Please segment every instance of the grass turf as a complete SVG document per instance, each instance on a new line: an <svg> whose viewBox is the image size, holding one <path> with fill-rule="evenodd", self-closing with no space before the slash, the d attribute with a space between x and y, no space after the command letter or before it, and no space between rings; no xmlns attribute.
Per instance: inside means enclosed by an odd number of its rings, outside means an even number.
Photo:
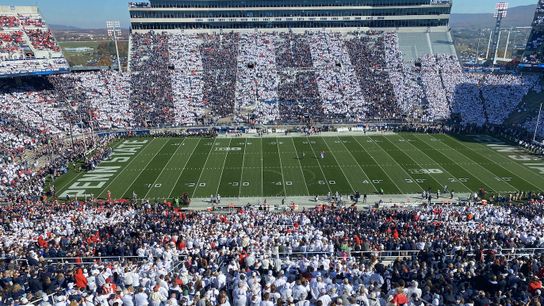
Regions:
<svg viewBox="0 0 544 306"><path fill-rule="evenodd" d="M544 190L544 180L541 173L543 161L515 147L486 136L472 136L454 137L447 135L435 135L403 133L392 135L319 137L237 138L137 138L128 140L146 142L133 153L122 153L130 157L121 161L106 161L100 164L102 174L97 175L95 170L88 173L69 173L55 182L57 194L80 192L105 199L109 190L113 198L131 198L134 191L139 198L160 199L176 197L186 192L193 198L205 198L218 193L223 197L270 197L323 195L329 192L347 194L357 191L370 194L382 191L386 194L413 194L429 188L434 192L445 185L459 193L473 192L483 188L490 192L501 193ZM115 142L114 152L123 142ZM324 159L320 157L320 151L325 153Z"/></svg>

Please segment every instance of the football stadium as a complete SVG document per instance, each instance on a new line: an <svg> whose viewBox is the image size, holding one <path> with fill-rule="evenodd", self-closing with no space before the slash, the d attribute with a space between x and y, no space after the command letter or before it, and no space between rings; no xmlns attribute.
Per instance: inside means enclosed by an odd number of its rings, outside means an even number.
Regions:
<svg viewBox="0 0 544 306"><path fill-rule="evenodd" d="M449 20L459 0L151 0L127 3L123 11L129 25L126 68L118 55L111 55L112 66L79 67L69 63L47 14L56 2L0 6L0 305L49 306L301 306L542 305L544 298L544 135L542 105L544 101L544 0L537 1L526 42L509 63L499 63L501 21L506 18L507 3L497 3L495 30L491 30L485 59L476 51L476 67L461 64ZM108 33L116 43L123 31L115 21L108 21Z"/></svg>

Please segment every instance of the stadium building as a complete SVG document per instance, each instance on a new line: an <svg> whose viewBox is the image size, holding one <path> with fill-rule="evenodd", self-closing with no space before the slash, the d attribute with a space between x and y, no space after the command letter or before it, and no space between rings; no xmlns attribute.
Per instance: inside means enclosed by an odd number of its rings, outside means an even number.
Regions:
<svg viewBox="0 0 544 306"><path fill-rule="evenodd" d="M33 6L0 6L0 77L8 77L30 75L46 75L67 72L69 71L69 67L52 33L43 19L37 7Z"/></svg>
<svg viewBox="0 0 544 306"><path fill-rule="evenodd" d="M407 58L416 58L424 54L455 54L449 27L449 21L452 4L450 0L339 0L293 1L277 0L255 1L236 0L232 1L216 0L207 1L195 0L188 1L170 0L151 0L147 3L129 3L132 32L138 33L151 31L162 32L199 32L222 31L272 31L291 30L295 32L301 32L314 29L325 29L345 32L375 30L399 33L399 44Z"/></svg>

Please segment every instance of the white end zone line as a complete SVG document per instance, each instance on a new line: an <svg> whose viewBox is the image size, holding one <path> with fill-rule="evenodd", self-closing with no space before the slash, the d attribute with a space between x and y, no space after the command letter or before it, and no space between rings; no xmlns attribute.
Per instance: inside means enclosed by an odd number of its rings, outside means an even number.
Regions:
<svg viewBox="0 0 544 306"><path fill-rule="evenodd" d="M133 162L138 158L140 154L144 152L147 147L153 143L156 139L157 138L154 138L149 142L140 150L139 154L135 155L128 164L126 164L124 168L118 173L100 193L100 194L97 195L97 198L100 198L101 195L105 193L112 184L122 173L126 171ZM123 193L124 194L120 195L121 197L125 194Z"/></svg>

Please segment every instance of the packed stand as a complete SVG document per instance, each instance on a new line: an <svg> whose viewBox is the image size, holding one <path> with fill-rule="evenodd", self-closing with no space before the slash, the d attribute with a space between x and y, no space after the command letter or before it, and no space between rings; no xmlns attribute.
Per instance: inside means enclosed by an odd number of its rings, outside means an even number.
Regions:
<svg viewBox="0 0 544 306"><path fill-rule="evenodd" d="M323 111L322 102L318 88L316 72L313 67L312 57L309 43L305 40L305 34L297 34L291 32L287 33L279 33L276 42L276 63L280 80L278 89L279 103L279 110L282 120L288 122L305 122L312 119L317 120L323 117Z"/></svg>
<svg viewBox="0 0 544 306"><path fill-rule="evenodd" d="M522 76L506 75L498 75L490 74L483 77L481 83L481 89L485 107L488 118L488 123L499 125L503 123L517 106L520 104L525 95L533 88L539 84L540 80L539 76L533 75Z"/></svg>
<svg viewBox="0 0 544 306"><path fill-rule="evenodd" d="M367 32L369 33L354 33L352 38L347 40L346 44L352 64L355 68L355 72L358 78L364 99L370 108L367 117L371 119L401 119L402 115L396 99L392 84L389 75L385 55L385 41L387 38L381 33Z"/></svg>
<svg viewBox="0 0 544 306"><path fill-rule="evenodd" d="M425 94L422 87L420 85L419 75L416 71L414 65L411 66L404 63L401 52L399 48L398 34L394 33L384 33L385 55L385 59L389 72L390 81L392 85L399 108L408 118L422 118L423 101L425 100Z"/></svg>
<svg viewBox="0 0 544 306"><path fill-rule="evenodd" d="M95 73L86 73L78 74L83 87L89 89L85 91L85 97L89 102L90 107L89 112L86 117L88 117L91 125L99 129L128 128L132 127L134 115L133 111L130 107L129 92L129 77L114 71L102 71Z"/></svg>
<svg viewBox="0 0 544 306"><path fill-rule="evenodd" d="M200 48L200 52L204 71L203 102L211 112L211 116L216 119L233 116L234 111L236 82L237 76L237 62L240 34L238 33L216 34L203 34L198 37L203 40Z"/></svg>
<svg viewBox="0 0 544 306"><path fill-rule="evenodd" d="M364 120L368 111L369 106L364 99L360 89L354 67L351 63L350 57L340 33L317 32L308 34L307 39L311 49L312 58L314 66L317 71L317 82L321 97L324 116L328 119L335 119L339 121L360 122Z"/></svg>
<svg viewBox="0 0 544 306"><path fill-rule="evenodd" d="M523 63L534 64L542 64L544 61L544 54L542 51L542 47L544 43L544 31L541 29L544 24L544 1L538 1L533 20L532 24L533 28L529 36L526 47L526 51L523 55L522 60Z"/></svg>
<svg viewBox="0 0 544 306"><path fill-rule="evenodd" d="M152 33L140 34L132 34L131 57L130 67L131 71L130 86L130 101L134 116L137 125L142 126L172 126L174 123L174 116L175 109L173 99L171 72L169 65L169 35Z"/></svg>
<svg viewBox="0 0 544 306"><path fill-rule="evenodd" d="M0 61L0 75L32 74L38 72L50 72L67 71L69 67L53 35L37 11L35 7L12 7L9 12L4 10L0 14Z"/></svg>
<svg viewBox="0 0 544 306"><path fill-rule="evenodd" d="M172 80L173 102L175 109L174 119L176 125L194 125L203 124L203 118L205 115L205 107L203 104L203 93L202 89L204 85L203 76L204 78L202 61L199 48L199 38L195 35L188 35L174 34L169 43L169 59L173 69L171 76Z"/></svg>
<svg viewBox="0 0 544 306"><path fill-rule="evenodd" d="M261 124L270 124L280 121L278 102L278 93L279 77L277 71L275 54L276 52L274 43L276 35L268 33L240 33L239 51L237 63L236 96L234 109L236 120L240 122L249 122Z"/></svg>
<svg viewBox="0 0 544 306"><path fill-rule="evenodd" d="M185 212L162 204L99 204L82 202L54 203L37 203L33 206L11 205L1 207L0 222L3 277L0 282L0 300L7 305L35 303L101 305L327 305L527 305L541 300L544 259L541 254L509 255L507 250L541 247L544 243L540 233L543 223L542 194L529 195L531 203L478 206L433 206L405 209L394 208L359 211L347 208L329 209L325 207L299 212L270 212L259 209L241 209L234 213ZM71 257L70 263L59 263L59 257ZM112 258L88 262L99 256Z"/></svg>

